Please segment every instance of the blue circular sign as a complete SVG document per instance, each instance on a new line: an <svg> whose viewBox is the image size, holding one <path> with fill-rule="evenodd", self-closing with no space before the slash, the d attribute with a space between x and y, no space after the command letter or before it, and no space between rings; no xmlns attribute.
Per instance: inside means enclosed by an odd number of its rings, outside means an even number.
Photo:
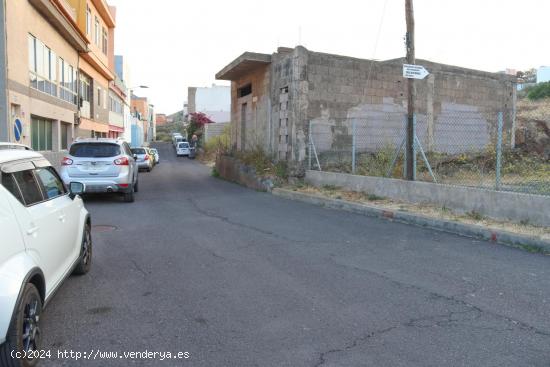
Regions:
<svg viewBox="0 0 550 367"><path fill-rule="evenodd" d="M20 120L18 119L16 119L14 123L14 130L15 140L19 142L21 140L22 134L22 124Z"/></svg>

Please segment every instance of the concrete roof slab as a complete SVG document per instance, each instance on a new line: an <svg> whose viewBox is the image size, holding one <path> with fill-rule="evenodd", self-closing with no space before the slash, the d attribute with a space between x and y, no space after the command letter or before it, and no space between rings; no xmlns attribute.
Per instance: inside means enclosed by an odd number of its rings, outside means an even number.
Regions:
<svg viewBox="0 0 550 367"><path fill-rule="evenodd" d="M257 68L257 67L271 63L271 55L267 54L255 53L249 52L245 52L240 56L221 70L216 75L216 79L221 80L234 80L247 73Z"/></svg>

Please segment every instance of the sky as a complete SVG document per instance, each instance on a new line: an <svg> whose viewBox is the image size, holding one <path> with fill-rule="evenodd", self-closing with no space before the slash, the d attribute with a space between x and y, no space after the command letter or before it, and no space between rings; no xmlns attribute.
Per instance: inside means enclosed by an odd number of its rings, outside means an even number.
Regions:
<svg viewBox="0 0 550 367"><path fill-rule="evenodd" d="M215 74L245 51L273 54L278 46L293 47L300 44L310 50L369 59L389 59L405 56L404 42L405 26L404 0L318 0L314 1L286 0L269 1L255 0L230 1L226 0L107 0L109 4L117 7L115 53L124 55L131 70L131 85L147 85L150 89L136 90L137 95L148 97L158 113L170 114L180 110L187 97L187 88L191 86L230 85L225 81L215 81ZM493 72L508 68L524 70L550 64L548 15L550 11L550 0L414 0L416 30L416 58Z"/></svg>

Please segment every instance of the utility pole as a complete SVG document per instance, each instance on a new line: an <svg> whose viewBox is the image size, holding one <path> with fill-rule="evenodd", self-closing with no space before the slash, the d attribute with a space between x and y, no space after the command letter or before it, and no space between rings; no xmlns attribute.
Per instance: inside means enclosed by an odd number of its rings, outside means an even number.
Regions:
<svg viewBox="0 0 550 367"><path fill-rule="evenodd" d="M416 93L415 82L415 78L408 78L408 110L406 136L406 180L414 180L414 171L415 167L414 162L415 158L414 155L415 151L414 146L415 135L414 126L414 117L415 105L414 107ZM414 17L413 0L405 0L406 22L407 33L406 34L406 39L407 63L413 65L415 64L415 49L414 30L415 26L414 21Z"/></svg>

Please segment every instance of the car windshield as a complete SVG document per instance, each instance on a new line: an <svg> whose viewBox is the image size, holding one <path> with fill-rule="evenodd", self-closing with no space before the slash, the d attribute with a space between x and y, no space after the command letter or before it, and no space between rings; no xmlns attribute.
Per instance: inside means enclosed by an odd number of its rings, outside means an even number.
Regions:
<svg viewBox="0 0 550 367"><path fill-rule="evenodd" d="M146 154L146 152L144 148L133 148L132 151L133 154Z"/></svg>
<svg viewBox="0 0 550 367"><path fill-rule="evenodd" d="M71 156L78 157L104 158L117 156L121 154L121 149L117 144L105 143L78 143L72 145L69 152Z"/></svg>
<svg viewBox="0 0 550 367"><path fill-rule="evenodd" d="M179 144L179 148L188 148L189 146L190 145L186 142L183 142Z"/></svg>

